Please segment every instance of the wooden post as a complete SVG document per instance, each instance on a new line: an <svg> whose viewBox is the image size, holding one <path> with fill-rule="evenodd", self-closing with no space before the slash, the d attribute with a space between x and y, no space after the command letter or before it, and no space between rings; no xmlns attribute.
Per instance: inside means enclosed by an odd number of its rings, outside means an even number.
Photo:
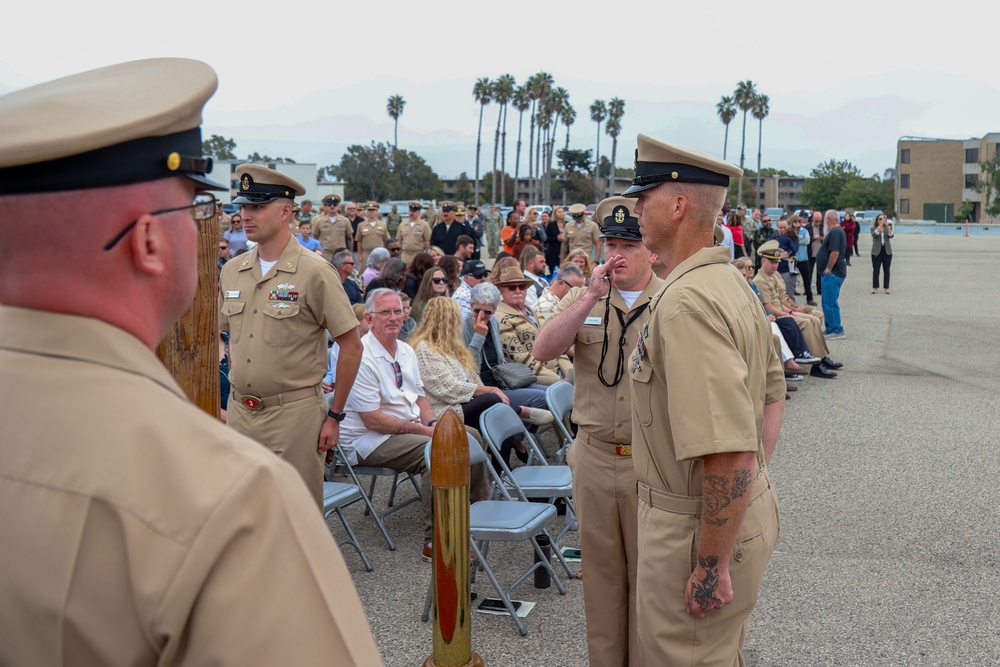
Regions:
<svg viewBox="0 0 1000 667"><path fill-rule="evenodd" d="M433 654L423 663L423 667L483 667L482 658L471 650L471 618L469 540L469 501L470 467L468 436L461 419L451 410L447 410L441 417L435 429L431 454L431 475L434 509L433 578Z"/></svg>
<svg viewBox="0 0 1000 667"><path fill-rule="evenodd" d="M218 216L209 220L199 222L198 251L198 287L193 305L182 316L158 347L157 355L192 402L212 416L219 416L220 400L218 310L218 269L217 265L219 230Z"/></svg>

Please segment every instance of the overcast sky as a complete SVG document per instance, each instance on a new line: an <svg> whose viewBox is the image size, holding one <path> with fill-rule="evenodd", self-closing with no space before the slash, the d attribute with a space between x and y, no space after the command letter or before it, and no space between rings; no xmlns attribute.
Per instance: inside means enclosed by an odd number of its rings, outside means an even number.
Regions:
<svg viewBox="0 0 1000 667"><path fill-rule="evenodd" d="M571 148L595 148L596 124L588 118L594 99L622 98L626 102L617 166L631 166L637 132L723 156L724 129L714 106L742 80L751 79L770 100L770 114L763 124L762 165L802 175L828 159L848 160L869 176L894 166L896 142L902 135L962 139L1000 130L1000 82L992 49L999 10L990 3L951 2L926 11L898 3L846 0L837 3L747 2L546 2L515 0L499 2L306 2L302 0L222 2L181 0L158 4L103 0L82 4L36 0L6 6L0 52L0 93L89 69L133 59L172 56L202 59L217 71L221 84L206 108L203 132L235 138L240 158L254 151L322 165L338 163L347 145L393 139L393 125L385 110L387 97L400 93L407 103L399 124L399 145L423 156L441 177L474 176L478 107L471 95L476 78L513 74L519 84L538 70L548 71L567 90L578 117L569 134ZM483 124L482 174L491 165L497 106L486 106ZM747 118L746 165L756 169L759 125L751 116ZM742 119L730 124L727 160L739 164ZM507 167L512 175L518 116L512 108L508 120ZM601 154L610 154L610 136L601 136ZM519 174L527 173L525 153Z"/></svg>

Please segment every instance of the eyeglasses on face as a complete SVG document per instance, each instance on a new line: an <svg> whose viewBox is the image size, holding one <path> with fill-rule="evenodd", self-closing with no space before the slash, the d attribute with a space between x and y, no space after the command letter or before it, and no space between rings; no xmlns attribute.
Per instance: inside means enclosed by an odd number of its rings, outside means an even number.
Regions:
<svg viewBox="0 0 1000 667"><path fill-rule="evenodd" d="M488 316L492 316L493 315L495 311L491 310L475 308L472 309L472 310L474 314L478 315L479 314L484 313Z"/></svg>
<svg viewBox="0 0 1000 667"><path fill-rule="evenodd" d="M195 196L193 203L185 206L159 210L149 213L150 216L157 216L185 210L191 210L191 216L194 221L202 221L210 219L214 217L216 212L216 201L213 195L209 194L199 194ZM105 251L109 251L123 239L136 225L139 219L137 218L128 225L103 247Z"/></svg>
<svg viewBox="0 0 1000 667"><path fill-rule="evenodd" d="M376 311L372 314L383 317L396 316L398 317L403 315L403 311L400 307L399 309L385 309Z"/></svg>
<svg viewBox="0 0 1000 667"><path fill-rule="evenodd" d="M434 277L436 278L432 278L432 282L435 284L445 284L448 282L446 278L438 278Z"/></svg>
<svg viewBox="0 0 1000 667"><path fill-rule="evenodd" d="M522 291L526 291L528 286L521 284L516 285L504 285L503 288L509 290L513 292Z"/></svg>

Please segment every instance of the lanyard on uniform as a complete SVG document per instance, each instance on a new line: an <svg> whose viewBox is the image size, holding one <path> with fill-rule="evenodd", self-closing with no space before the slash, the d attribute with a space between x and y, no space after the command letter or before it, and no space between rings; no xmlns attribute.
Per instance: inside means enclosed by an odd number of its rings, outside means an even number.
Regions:
<svg viewBox="0 0 1000 667"><path fill-rule="evenodd" d="M629 319L625 322L624 313L615 305L615 309L622 329L618 344L618 355L614 378L611 383L607 382L603 373L603 367L606 359L608 348L608 331L611 294L609 293L607 299L603 322L604 326L604 332L600 362L598 370L598 376L603 385L610 388L616 386L622 378L624 373L624 348L627 343L626 333L628 328L644 311L648 305L648 301L640 305Z"/></svg>

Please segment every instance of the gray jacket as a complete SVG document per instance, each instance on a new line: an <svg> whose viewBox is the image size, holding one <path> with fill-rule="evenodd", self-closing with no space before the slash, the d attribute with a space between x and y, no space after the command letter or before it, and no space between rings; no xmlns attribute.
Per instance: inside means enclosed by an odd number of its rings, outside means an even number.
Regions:
<svg viewBox="0 0 1000 667"><path fill-rule="evenodd" d="M887 231L883 233L877 232L874 224L871 231L873 241L871 251L872 256L878 256L884 246L887 255L892 256L891 240L894 235L894 230L892 225L890 224Z"/></svg>

